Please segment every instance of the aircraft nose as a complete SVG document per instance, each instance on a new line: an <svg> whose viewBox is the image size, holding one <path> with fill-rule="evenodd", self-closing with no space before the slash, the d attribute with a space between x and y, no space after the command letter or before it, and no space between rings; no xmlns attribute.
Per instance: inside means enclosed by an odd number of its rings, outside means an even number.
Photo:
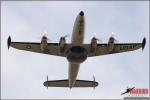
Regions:
<svg viewBox="0 0 150 100"><path fill-rule="evenodd" d="M82 11L78 14L80 14L80 16L84 16L84 12Z"/></svg>

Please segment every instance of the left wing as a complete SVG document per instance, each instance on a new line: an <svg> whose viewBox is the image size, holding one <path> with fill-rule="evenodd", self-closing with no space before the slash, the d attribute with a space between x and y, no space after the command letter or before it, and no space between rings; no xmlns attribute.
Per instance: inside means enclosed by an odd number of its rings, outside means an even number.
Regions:
<svg viewBox="0 0 150 100"><path fill-rule="evenodd" d="M142 48L142 51L144 49L146 42L146 38L144 38L142 42L143 43L118 43L113 45L113 48L110 52L109 45L107 44L97 44L96 50L93 52L91 50L91 44L83 44L82 46L86 49L88 53L88 57L90 57L104 55L117 53L126 52L136 50L140 48Z"/></svg>
<svg viewBox="0 0 150 100"><path fill-rule="evenodd" d="M11 42L11 38L9 37L7 42L8 46L9 49L10 46L17 49L29 51L34 52L46 54L52 55L65 57L67 55L65 53L61 53L58 45L60 44L56 43L48 43L46 49L47 50L42 51L40 45L40 43L30 42ZM67 50L69 48L70 44L65 44L64 49Z"/></svg>

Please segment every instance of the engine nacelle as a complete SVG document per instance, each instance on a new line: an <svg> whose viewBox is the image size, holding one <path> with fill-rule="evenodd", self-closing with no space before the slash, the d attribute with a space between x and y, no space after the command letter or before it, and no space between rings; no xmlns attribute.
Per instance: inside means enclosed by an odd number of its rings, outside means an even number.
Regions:
<svg viewBox="0 0 150 100"><path fill-rule="evenodd" d="M40 46L42 51L45 51L47 47L47 40L48 40L46 36L43 36L41 42Z"/></svg>
<svg viewBox="0 0 150 100"><path fill-rule="evenodd" d="M97 46L97 40L94 36L91 41L91 49L90 47L91 52L96 52Z"/></svg>
<svg viewBox="0 0 150 100"><path fill-rule="evenodd" d="M59 42L59 46L60 52L64 52L65 43L66 43L65 37L61 37Z"/></svg>
<svg viewBox="0 0 150 100"><path fill-rule="evenodd" d="M110 37L108 43L109 52L110 52L114 49L114 45L115 41L114 37Z"/></svg>

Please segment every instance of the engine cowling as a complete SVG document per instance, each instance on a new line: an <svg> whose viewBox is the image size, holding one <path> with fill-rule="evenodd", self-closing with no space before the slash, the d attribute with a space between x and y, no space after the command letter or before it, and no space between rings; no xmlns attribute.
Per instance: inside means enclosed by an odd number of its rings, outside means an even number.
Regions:
<svg viewBox="0 0 150 100"><path fill-rule="evenodd" d="M65 43L66 43L65 37L61 37L59 42L59 46L60 52L64 52Z"/></svg>
<svg viewBox="0 0 150 100"><path fill-rule="evenodd" d="M110 37L108 43L109 52L111 52L114 48L115 38L114 37Z"/></svg>
<svg viewBox="0 0 150 100"><path fill-rule="evenodd" d="M41 42L40 46L42 51L45 51L47 47L47 42L48 38L45 36L43 36Z"/></svg>
<svg viewBox="0 0 150 100"><path fill-rule="evenodd" d="M94 36L91 41L91 50L90 48L91 52L95 52L97 48L97 40Z"/></svg>

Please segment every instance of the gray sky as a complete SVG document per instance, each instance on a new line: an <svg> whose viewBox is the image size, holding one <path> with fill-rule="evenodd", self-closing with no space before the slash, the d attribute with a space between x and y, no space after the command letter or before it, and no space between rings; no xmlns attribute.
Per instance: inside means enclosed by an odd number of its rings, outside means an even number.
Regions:
<svg viewBox="0 0 150 100"><path fill-rule="evenodd" d="M109 99L111 98L116 99L120 99L127 95L121 96L120 94L125 91L126 87L130 87L134 86L138 88L149 88L149 29L149 6L148 1L139 2L135 1L131 2L127 1L106 1L108 2L100 1L88 1L84 2L70 1L71 2L65 1L44 1L46 2L38 1L19 1L21 2L13 1L2 1L1 9L1 53L2 57L1 62L1 95L3 99L8 99L12 98L15 99L26 98L24 99L33 98L35 99L46 98L50 99L55 98L76 98L76 99L80 98L91 99L89 98ZM76 17L81 10L83 10L85 14L86 20L85 43L90 43L92 37L92 33L95 32L97 33L97 37L101 39L104 43L107 43L110 36L111 36L111 32L114 32L116 38L120 43L125 42L141 42L144 36L147 40L146 46L143 53L141 49L132 52L110 55L88 58L85 62L81 64L80 70L78 75L78 79L85 80L92 80L93 74L95 77L97 82L99 82L99 86L95 90L92 88L74 88L71 90L68 88L49 88L48 90L43 86L43 82L46 81L46 76L48 75L50 80L55 80L64 79L68 78L68 62L65 58L19 50L13 48L7 49L7 39L9 35L12 37L12 41L33 42L41 42L41 36L44 35L44 31L48 31L48 36L52 41L50 42L58 42L60 37L66 34L71 34L72 32L74 22ZM67 42L70 42L70 38L67 38Z"/></svg>

